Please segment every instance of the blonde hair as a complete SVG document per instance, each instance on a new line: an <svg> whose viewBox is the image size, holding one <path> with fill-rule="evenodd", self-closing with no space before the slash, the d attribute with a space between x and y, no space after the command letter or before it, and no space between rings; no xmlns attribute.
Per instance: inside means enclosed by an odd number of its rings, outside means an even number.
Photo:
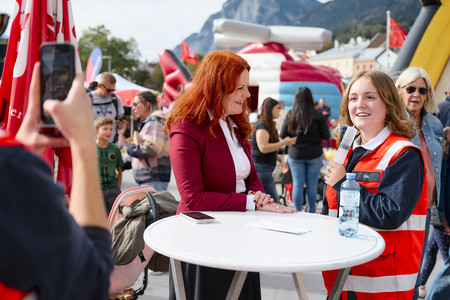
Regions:
<svg viewBox="0 0 450 300"><path fill-rule="evenodd" d="M158 102L157 104L157 99L156 94L150 91L141 91L136 94L135 97L138 97L141 102L145 105L148 104L149 114L150 112L150 114L159 109Z"/></svg>
<svg viewBox="0 0 450 300"><path fill-rule="evenodd" d="M396 82L396 86L399 93L407 86L416 80L422 78L425 82L427 89L428 87L428 92L426 96L426 99L423 106L427 112L431 113L438 112L437 101L433 87L430 79L425 70L417 67L409 67L402 72L398 78Z"/></svg>
<svg viewBox="0 0 450 300"><path fill-rule="evenodd" d="M113 74L108 72L105 72L101 74L99 81L100 84L108 83L111 84L116 84L116 79Z"/></svg>
<svg viewBox="0 0 450 300"><path fill-rule="evenodd" d="M378 71L364 71L355 75L345 90L339 109L339 113L341 117L336 128L337 129L343 124L353 126L348 109L349 95L352 85L358 80L364 77L369 79L375 88L379 96L386 106L388 114L385 119L385 123L393 133L406 138L411 139L415 136L415 132L412 121L409 120L407 116L406 111L392 79L385 73ZM338 134L338 130L335 130L334 134L335 138Z"/></svg>
<svg viewBox="0 0 450 300"><path fill-rule="evenodd" d="M105 125L112 125L114 124L114 120L110 117L104 116L100 116L102 117L97 118L94 122L95 129L97 130L101 127Z"/></svg>

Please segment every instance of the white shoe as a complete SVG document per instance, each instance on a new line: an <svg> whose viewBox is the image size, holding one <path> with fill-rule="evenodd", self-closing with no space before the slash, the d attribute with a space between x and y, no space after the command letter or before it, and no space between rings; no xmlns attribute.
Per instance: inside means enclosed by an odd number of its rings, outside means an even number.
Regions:
<svg viewBox="0 0 450 300"><path fill-rule="evenodd" d="M419 286L419 297L421 298L425 298L427 293L425 286Z"/></svg>

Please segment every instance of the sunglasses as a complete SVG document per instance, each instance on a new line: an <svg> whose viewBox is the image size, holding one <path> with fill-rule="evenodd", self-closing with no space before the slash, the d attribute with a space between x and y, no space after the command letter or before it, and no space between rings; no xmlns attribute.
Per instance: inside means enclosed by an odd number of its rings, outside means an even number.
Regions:
<svg viewBox="0 0 450 300"><path fill-rule="evenodd" d="M117 89L113 88L115 89L109 89L102 85L102 86L105 90L107 93L111 93L115 91Z"/></svg>
<svg viewBox="0 0 450 300"><path fill-rule="evenodd" d="M411 94L415 92L417 88L413 86L409 86L405 88L406 92L409 94ZM418 88L418 92L422 95L426 95L428 92L428 88L420 87L422 88Z"/></svg>

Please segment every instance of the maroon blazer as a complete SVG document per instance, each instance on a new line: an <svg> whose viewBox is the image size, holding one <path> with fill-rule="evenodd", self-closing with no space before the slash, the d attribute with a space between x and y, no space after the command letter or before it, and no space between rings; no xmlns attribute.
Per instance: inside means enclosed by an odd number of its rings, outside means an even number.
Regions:
<svg viewBox="0 0 450 300"><path fill-rule="evenodd" d="M177 213L185 211L246 211L247 191L264 191L263 186L258 177L250 152L249 144L244 144L239 134L236 134L251 164L251 172L245 181L247 189L245 194L236 193L236 173L232 156L225 137L219 123L212 129L216 137L211 134L208 125L196 125L192 122L187 120L183 121L177 120L172 125L170 131L170 158L177 185L181 198L178 208Z"/></svg>

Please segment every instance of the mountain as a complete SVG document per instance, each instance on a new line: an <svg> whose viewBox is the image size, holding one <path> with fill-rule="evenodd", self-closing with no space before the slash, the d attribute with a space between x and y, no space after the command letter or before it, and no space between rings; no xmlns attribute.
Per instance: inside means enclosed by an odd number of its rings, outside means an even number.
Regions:
<svg viewBox="0 0 450 300"><path fill-rule="evenodd" d="M221 11L210 16L203 26L200 32L192 34L184 40L194 51L203 55L215 49L214 41L214 37L212 29L214 19L225 18L265 25L290 25L293 20L302 13L309 10L321 2L314 0L228 0L223 5ZM179 45L173 50L179 57L180 53L181 45Z"/></svg>
<svg viewBox="0 0 450 300"><path fill-rule="evenodd" d="M407 32L421 9L420 0L398 0L394 1L388 0L336 0L324 3L314 0L227 0L220 11L210 16L203 26L200 32L192 34L185 40L194 51L203 55L215 49L214 38L212 30L213 20L219 18L225 18L264 25L282 25L322 27L331 30L335 34L347 30L354 34L357 27L361 29L361 24L365 24L369 27L375 24L382 28L386 23L386 11L390 10L392 18L398 22ZM180 56L180 44L173 51ZM364 36L368 39L373 36ZM373 34L369 29L368 34Z"/></svg>
<svg viewBox="0 0 450 300"><path fill-rule="evenodd" d="M375 1L371 0L335 0L322 4L322 2L303 14L298 15L292 22L291 25L296 26L313 26L326 28L332 30L340 29L350 27L354 27L361 23L373 23L381 21L386 23L386 11L389 10L393 19L398 20L403 18L416 17L420 11L421 5L419 0L379 0Z"/></svg>

